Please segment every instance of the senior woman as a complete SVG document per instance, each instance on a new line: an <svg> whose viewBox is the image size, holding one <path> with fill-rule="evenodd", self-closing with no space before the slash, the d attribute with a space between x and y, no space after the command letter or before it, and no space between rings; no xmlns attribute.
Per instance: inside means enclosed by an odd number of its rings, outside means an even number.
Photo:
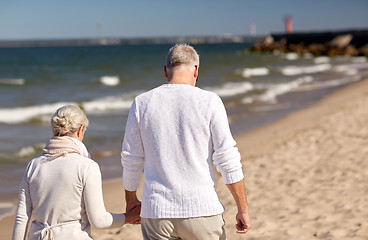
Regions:
<svg viewBox="0 0 368 240"><path fill-rule="evenodd" d="M13 232L13 240L26 239L29 222L33 215L34 220L30 226L28 237L29 240L47 239L88 240L92 239L90 232L91 225L97 228L119 227L126 223L139 223L139 207L125 214L117 214L106 212L103 200L102 191L101 174L98 164L89 158L89 154L85 146L82 142L88 122L86 115L78 106L68 105L58 109L51 119L52 128L54 136L49 141L43 150L43 154L31 160L26 169L20 189L18 207Z"/></svg>

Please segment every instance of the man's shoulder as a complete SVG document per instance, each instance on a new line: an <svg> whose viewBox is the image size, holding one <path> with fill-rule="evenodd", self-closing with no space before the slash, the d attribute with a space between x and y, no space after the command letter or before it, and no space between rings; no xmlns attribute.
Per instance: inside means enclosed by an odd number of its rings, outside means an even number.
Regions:
<svg viewBox="0 0 368 240"><path fill-rule="evenodd" d="M159 91L159 90L161 86L158 86L152 89L147 91L140 94L135 97L136 100L144 99L148 97L158 91Z"/></svg>
<svg viewBox="0 0 368 240"><path fill-rule="evenodd" d="M197 87L194 88L201 94L203 94L209 97L218 97L217 93L207 90Z"/></svg>
<svg viewBox="0 0 368 240"><path fill-rule="evenodd" d="M212 91L203 89L196 87L195 86L196 91L197 91L195 95L198 96L199 99L202 99L202 101L207 101L213 103L213 102L217 103L218 102L222 102L222 101L218 94Z"/></svg>

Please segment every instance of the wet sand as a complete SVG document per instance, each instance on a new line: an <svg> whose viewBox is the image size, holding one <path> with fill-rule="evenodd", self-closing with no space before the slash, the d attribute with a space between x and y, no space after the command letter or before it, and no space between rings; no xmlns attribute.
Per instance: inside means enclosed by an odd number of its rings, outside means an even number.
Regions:
<svg viewBox="0 0 368 240"><path fill-rule="evenodd" d="M235 234L234 220L236 207L226 186L219 179L217 188L220 198L226 209L224 215L228 240L247 239L277 240L282 239L329 239L338 240L365 239L368 235L368 186L367 182L368 172L368 80L364 80L336 91L310 107L290 114L280 120L236 137L239 149L242 153L248 199L253 226L250 232L245 235ZM125 209L121 180L104 182L103 188L106 207L109 211L119 212ZM123 239L127 240L142 239L139 226L128 225L120 229L93 230L93 239ZM7 217L0 221L0 239L10 239L12 226L14 217Z"/></svg>

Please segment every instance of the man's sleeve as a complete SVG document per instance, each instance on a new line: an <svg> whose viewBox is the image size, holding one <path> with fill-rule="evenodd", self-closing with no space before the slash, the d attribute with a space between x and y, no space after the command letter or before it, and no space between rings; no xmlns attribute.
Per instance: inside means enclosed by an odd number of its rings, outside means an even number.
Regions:
<svg viewBox="0 0 368 240"><path fill-rule="evenodd" d="M229 126L228 120L225 108L223 103L217 95L213 98L211 107L212 109L212 114L210 126L214 152L212 157L217 170L221 173L223 180L225 184L231 184L239 181L243 179L244 177L242 170L242 165L240 161L241 157L237 147L235 147L236 143L232 136Z"/></svg>
<svg viewBox="0 0 368 240"><path fill-rule="evenodd" d="M127 121L124 139L122 147L121 157L121 161L123 168L123 174L122 178L123 186L126 190L131 191L136 191L139 186L140 181L143 170L144 164L144 152L139 125L139 119L136 100L135 100L132 105Z"/></svg>

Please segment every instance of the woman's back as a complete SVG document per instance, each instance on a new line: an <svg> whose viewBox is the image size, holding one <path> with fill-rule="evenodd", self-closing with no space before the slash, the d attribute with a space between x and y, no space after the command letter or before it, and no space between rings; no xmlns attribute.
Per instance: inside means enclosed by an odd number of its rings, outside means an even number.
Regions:
<svg viewBox="0 0 368 240"><path fill-rule="evenodd" d="M51 226L64 222L79 221L83 230L89 232L90 225L86 213L85 205L83 199L83 193L84 187L88 180L88 176L94 179L99 178L98 174L99 170L97 164L92 160L75 153L72 153L56 158L41 156L32 160L27 171L28 173L27 179L32 201L33 214L35 221L42 223L46 223Z"/></svg>
<svg viewBox="0 0 368 240"><path fill-rule="evenodd" d="M68 105L58 109L51 119L51 123L54 136L49 141L43 150L43 154L30 162L27 167L20 188L18 205L13 232L13 240L21 240L26 239L27 231L32 215L34 219L30 227L28 236L30 240L49 239L47 240L69 239L90 240L90 229L91 225L98 228L120 227L125 223L140 223L139 215L140 207L133 208L127 215L127 220L124 214L116 214L107 212L103 202L101 173L98 164L91 159L86 147L82 142L86 128L89 122L83 111L78 106Z"/></svg>
<svg viewBox="0 0 368 240"><path fill-rule="evenodd" d="M97 228L103 228L123 226L125 219L124 214L113 214L106 212L103 201L101 184L101 174L98 164L92 160L80 154L81 152L73 139L67 136L62 137L55 137L51 139L44 149L44 154L32 160L27 167L21 186L19 201L13 236L13 239L23 239L26 233L26 227L31 216L33 213L34 220L31 225L29 233L29 239L39 239L39 236L46 236L53 235L53 239L92 239L90 236L90 228L91 224Z"/></svg>

